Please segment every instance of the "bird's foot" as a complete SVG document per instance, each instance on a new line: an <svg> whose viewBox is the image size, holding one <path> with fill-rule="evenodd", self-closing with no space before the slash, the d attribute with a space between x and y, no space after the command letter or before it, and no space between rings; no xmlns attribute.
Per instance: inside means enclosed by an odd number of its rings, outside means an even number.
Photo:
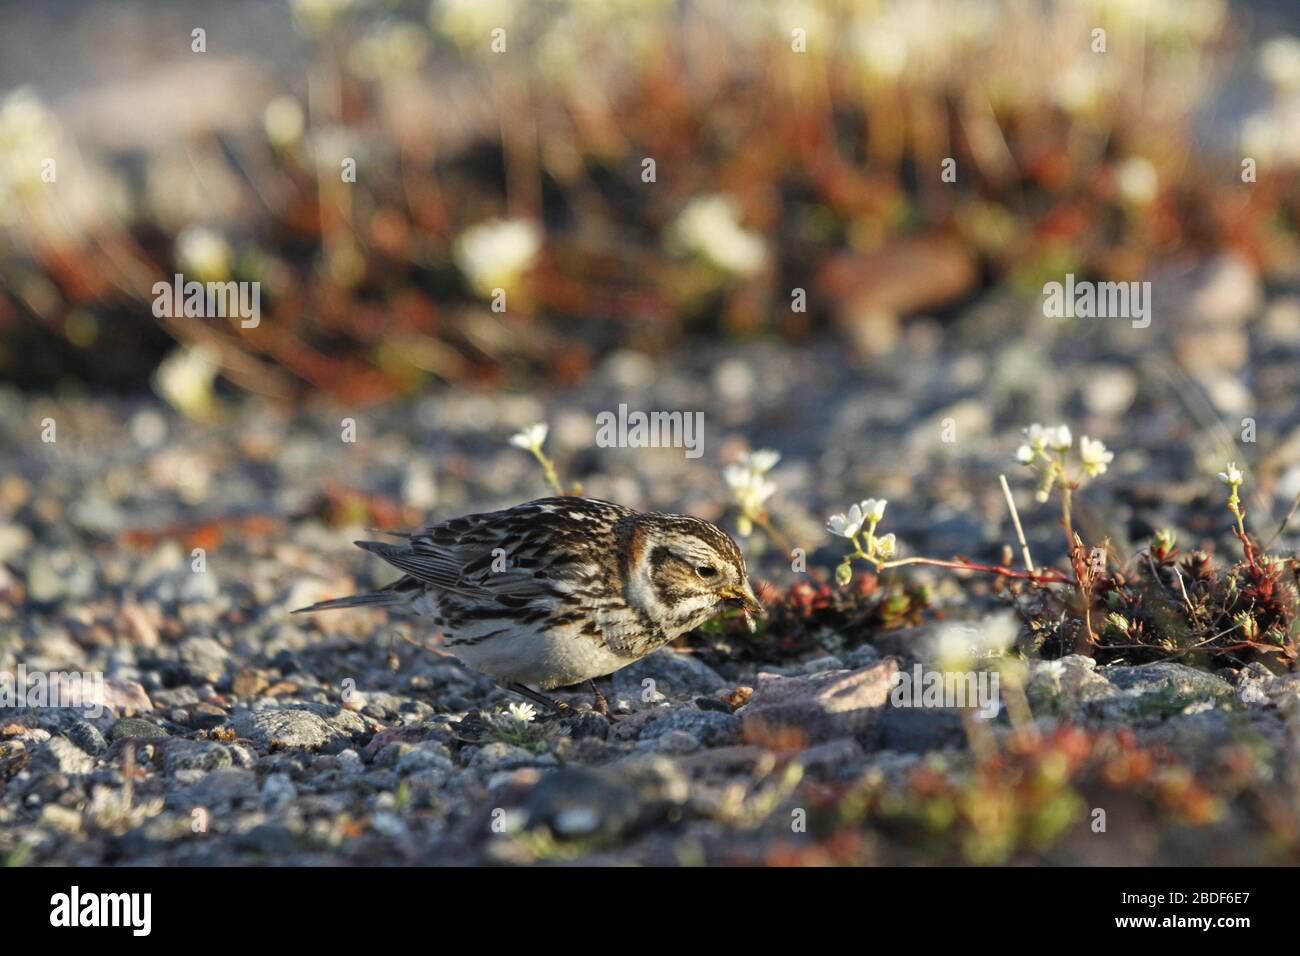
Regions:
<svg viewBox="0 0 1300 956"><path fill-rule="evenodd" d="M565 702L547 696L531 689L520 683L512 683L504 688L532 702L548 708L558 716L565 717L572 716L575 712L573 707Z"/></svg>
<svg viewBox="0 0 1300 956"><path fill-rule="evenodd" d="M601 693L593 680L589 680L589 684L594 696L594 700L592 708L595 713L613 722L616 718L610 710L607 699Z"/></svg>

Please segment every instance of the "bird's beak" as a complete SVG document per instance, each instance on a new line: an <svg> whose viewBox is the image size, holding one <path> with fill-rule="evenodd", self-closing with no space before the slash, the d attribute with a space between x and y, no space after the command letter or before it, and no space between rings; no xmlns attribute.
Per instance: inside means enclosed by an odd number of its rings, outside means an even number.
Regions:
<svg viewBox="0 0 1300 956"><path fill-rule="evenodd" d="M744 582L726 593L726 599L738 602L742 610L748 627L751 633L756 631L757 626L754 620L754 615L763 616L767 615L765 609L754 593L748 582Z"/></svg>

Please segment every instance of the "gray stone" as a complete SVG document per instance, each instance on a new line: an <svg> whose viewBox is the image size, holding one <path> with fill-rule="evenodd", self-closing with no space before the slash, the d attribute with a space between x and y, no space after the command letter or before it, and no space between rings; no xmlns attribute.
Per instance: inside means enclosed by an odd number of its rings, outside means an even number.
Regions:
<svg viewBox="0 0 1300 956"><path fill-rule="evenodd" d="M739 711L746 739L761 741L788 731L798 732L810 744L843 737L857 737L866 733L880 716L888 701L897 671L897 659L889 658L878 664L855 671L835 671L800 677L776 677L761 673L749 702Z"/></svg>
<svg viewBox="0 0 1300 956"><path fill-rule="evenodd" d="M524 767L555 766L557 762L554 755L547 753L535 754L524 748L502 742L492 742L478 749L470 759L469 766L479 772L492 773Z"/></svg>
<svg viewBox="0 0 1300 956"><path fill-rule="evenodd" d="M701 745L700 740L688 732L681 730L671 730L650 740L654 750L667 754L685 754L694 752L700 749Z"/></svg>
<svg viewBox="0 0 1300 956"><path fill-rule="evenodd" d="M93 595L96 587L95 562L73 552L60 550L48 551L37 550L27 570L27 594L30 601L39 604L54 604L66 600L85 600Z"/></svg>
<svg viewBox="0 0 1300 956"><path fill-rule="evenodd" d="M663 711L662 716L656 714L640 732L640 741L653 741L665 735L681 732L694 739L698 746L711 747L725 746L737 742L741 736L741 722L735 715L716 711L683 708Z"/></svg>
<svg viewBox="0 0 1300 956"><path fill-rule="evenodd" d="M68 729L67 734L68 738L82 750L92 755L98 756L107 750L108 744L100 730L86 720L79 720Z"/></svg>
<svg viewBox="0 0 1300 956"><path fill-rule="evenodd" d="M545 827L561 839L580 838L597 842L613 841L625 838L655 823L686 803L690 790L688 781L667 757L649 757L596 769L583 768L565 769L546 775L530 793L523 808L527 829Z"/></svg>
<svg viewBox="0 0 1300 956"><path fill-rule="evenodd" d="M274 773L267 776L263 784L259 799L259 806L268 813L276 813L285 808L292 805L298 798L298 791L288 773Z"/></svg>
<svg viewBox="0 0 1300 956"><path fill-rule="evenodd" d="M238 768L222 768L203 774L195 783L168 792L165 803L169 808L187 810L197 806L202 806L212 810L230 808L233 804L257 801L259 794L257 776L254 771ZM198 771L180 771L179 773L198 775Z"/></svg>
<svg viewBox="0 0 1300 956"><path fill-rule="evenodd" d="M1097 671L1095 660L1081 655L1068 655L1057 660L1031 662L1029 679L1026 691L1035 717L1069 715L1088 703L1119 695L1119 689Z"/></svg>
<svg viewBox="0 0 1300 956"><path fill-rule="evenodd" d="M1119 694L1095 700L1086 705L1087 713L1103 721L1131 723L1157 721L1185 711L1189 708L1213 706L1232 699L1233 689L1226 681L1207 672L1174 662L1161 662L1139 666L1110 666L1098 668L1098 672L1121 690Z"/></svg>
<svg viewBox="0 0 1300 956"><path fill-rule="evenodd" d="M1124 666L1116 665L1099 668L1098 672L1116 686L1125 690L1135 690L1140 692L1165 691L1196 699L1222 698L1231 695L1231 687L1225 680L1208 672L1175 662L1160 662L1136 666Z"/></svg>
<svg viewBox="0 0 1300 956"><path fill-rule="evenodd" d="M851 670L861 669L879 662L882 656L881 651L871 644L863 644L844 654L843 658L844 666Z"/></svg>
<svg viewBox="0 0 1300 956"><path fill-rule="evenodd" d="M108 737L109 742L126 738L154 738L171 736L166 730L148 721L138 718L124 718L115 722L109 732Z"/></svg>
<svg viewBox="0 0 1300 956"><path fill-rule="evenodd" d="M194 677L201 680L216 681L224 674L230 655L226 648L213 638L207 637L190 637L181 642L178 648L179 659Z"/></svg>
<svg viewBox="0 0 1300 956"><path fill-rule="evenodd" d="M45 742L37 754L36 762L52 767L65 774L74 775L87 774L94 770L95 760L66 737L54 736Z"/></svg>
<svg viewBox="0 0 1300 956"><path fill-rule="evenodd" d="M236 711L232 718L232 724L237 734L252 741L261 749L270 750L293 749L316 749L340 738L339 733L317 714L301 709L279 709L253 712L247 711Z"/></svg>
<svg viewBox="0 0 1300 956"><path fill-rule="evenodd" d="M179 739L170 742L164 752L164 772L170 776L181 770L210 771L233 766L232 754L222 745L211 741L195 741Z"/></svg>
<svg viewBox="0 0 1300 956"><path fill-rule="evenodd" d="M445 746L435 743L420 743L412 746L400 756L396 763L396 769L399 774L410 774L428 770L437 770L449 774L455 771L455 765L447 754Z"/></svg>
<svg viewBox="0 0 1300 956"><path fill-rule="evenodd" d="M711 668L691 655L665 650L659 651L616 672L613 676L614 693L638 706L642 701L644 680L654 680L654 691L670 699L681 699L710 694L727 686L727 682Z"/></svg>
<svg viewBox="0 0 1300 956"><path fill-rule="evenodd" d="M961 748L966 743L960 711L950 708L886 706L866 737L868 749L874 751L886 750L903 753L923 753L934 750Z"/></svg>

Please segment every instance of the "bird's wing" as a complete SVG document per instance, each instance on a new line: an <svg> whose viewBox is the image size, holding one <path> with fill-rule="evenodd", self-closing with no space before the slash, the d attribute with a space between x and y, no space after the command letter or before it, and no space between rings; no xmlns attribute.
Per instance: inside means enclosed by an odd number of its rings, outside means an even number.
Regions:
<svg viewBox="0 0 1300 956"><path fill-rule="evenodd" d="M508 510L453 519L410 536L406 545L364 541L357 544L430 586L475 599L524 604L589 587L600 588L605 570L596 556L609 553L601 537L613 534L613 524L627 509L587 499L557 498L532 502Z"/></svg>

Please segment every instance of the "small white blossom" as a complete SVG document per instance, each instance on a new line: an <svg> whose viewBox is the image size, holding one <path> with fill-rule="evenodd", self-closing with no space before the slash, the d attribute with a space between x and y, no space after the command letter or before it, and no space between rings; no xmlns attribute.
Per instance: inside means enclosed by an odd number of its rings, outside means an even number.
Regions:
<svg viewBox="0 0 1300 956"><path fill-rule="evenodd" d="M190 274L201 281L225 280L229 276L232 253L230 245L220 233L208 226L186 226L178 235L175 241L175 255L182 272Z"/></svg>
<svg viewBox="0 0 1300 956"><path fill-rule="evenodd" d="M894 534L890 533L880 537L876 541L876 555L882 560L889 560L896 554L896 539Z"/></svg>
<svg viewBox="0 0 1300 956"><path fill-rule="evenodd" d="M771 470L780 460L781 454L777 451L770 449L763 449L743 454L739 463L749 470L757 474L764 474Z"/></svg>
<svg viewBox="0 0 1300 956"><path fill-rule="evenodd" d="M827 530L834 535L847 538L852 538L860 532L863 522L863 515L861 507L856 504L849 508L847 513L834 514L828 519Z"/></svg>
<svg viewBox="0 0 1300 956"><path fill-rule="evenodd" d="M508 289L532 266L542 246L543 236L541 226L533 220L497 220L477 224L466 229L455 242L454 255L457 266L468 279L477 293L486 298L491 297L497 288Z"/></svg>
<svg viewBox="0 0 1300 956"><path fill-rule="evenodd" d="M1063 452L1069 450L1073 442L1071 432L1067 425L1061 425L1049 430L1047 439L1047 443L1049 447L1058 452Z"/></svg>
<svg viewBox="0 0 1300 956"><path fill-rule="evenodd" d="M1066 666L1059 660L1043 661L1038 667L1039 672L1045 674L1055 682L1058 682L1066 674Z"/></svg>
<svg viewBox="0 0 1300 956"><path fill-rule="evenodd" d="M537 715L537 711L531 703L511 703L508 708L509 715L518 723L529 723L533 721Z"/></svg>
<svg viewBox="0 0 1300 956"><path fill-rule="evenodd" d="M1018 462L1024 465L1032 465L1037 456L1036 451L1029 445L1025 444L1018 447L1015 453L1015 457Z"/></svg>
<svg viewBox="0 0 1300 956"><path fill-rule="evenodd" d="M743 275L756 273L764 267L767 259L767 251L764 239L756 233L748 231L741 225L737 203L721 194L692 198L669 229L670 240L682 249L707 260L723 271Z"/></svg>
<svg viewBox="0 0 1300 956"><path fill-rule="evenodd" d="M540 450L548 435L548 424L540 422L529 425L510 437L509 442L517 447L530 451L536 451Z"/></svg>
<svg viewBox="0 0 1300 956"><path fill-rule="evenodd" d="M1033 454L1045 449L1051 430L1038 423L1035 423L1023 430L1028 442L1027 446Z"/></svg>
<svg viewBox="0 0 1300 956"><path fill-rule="evenodd" d="M1258 64L1261 75L1274 86L1283 90L1293 90L1300 89L1300 40L1290 36L1280 35L1270 38L1261 45L1258 56Z"/></svg>
<svg viewBox="0 0 1300 956"><path fill-rule="evenodd" d="M1090 476L1095 476L1105 473L1109 464L1114 460L1114 453L1107 450L1103 442L1091 439L1087 436L1080 436L1080 456L1086 473Z"/></svg>
<svg viewBox="0 0 1300 956"><path fill-rule="evenodd" d="M1238 485L1242 483L1244 479L1243 473L1237 468L1234 462L1228 463L1226 472L1219 473L1217 477L1222 482L1229 485Z"/></svg>
<svg viewBox="0 0 1300 956"><path fill-rule="evenodd" d="M762 509L765 502L776 490L775 484L765 478L762 472L744 464L736 464L725 467L722 475L732 494L733 499L746 514L755 514Z"/></svg>
<svg viewBox="0 0 1300 956"><path fill-rule="evenodd" d="M887 499L877 499L871 498L865 500L860 503L860 508L864 522L868 522L873 521L878 523L883 518L887 503Z"/></svg>

